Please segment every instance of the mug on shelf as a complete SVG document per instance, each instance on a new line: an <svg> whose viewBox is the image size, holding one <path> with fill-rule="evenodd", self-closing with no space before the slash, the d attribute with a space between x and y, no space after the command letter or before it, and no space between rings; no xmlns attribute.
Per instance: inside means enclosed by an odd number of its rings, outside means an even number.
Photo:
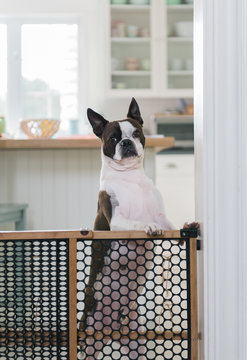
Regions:
<svg viewBox="0 0 247 360"><path fill-rule="evenodd" d="M150 33L149 28L145 27L146 28L142 28L140 31L140 36L143 37L149 37L150 35Z"/></svg>
<svg viewBox="0 0 247 360"><path fill-rule="evenodd" d="M180 21L176 23L175 24L175 30L176 36L181 37L192 37L193 35L193 22L191 21Z"/></svg>
<svg viewBox="0 0 247 360"><path fill-rule="evenodd" d="M126 70L133 71L139 70L140 68L140 59L136 58L127 58L126 61Z"/></svg>
<svg viewBox="0 0 247 360"><path fill-rule="evenodd" d="M117 90L118 89L125 89L126 88L126 84L123 82L118 82L115 84Z"/></svg>
<svg viewBox="0 0 247 360"><path fill-rule="evenodd" d="M127 28L127 36L130 37L138 37L139 33L139 30L138 26L134 25L128 25Z"/></svg>
<svg viewBox="0 0 247 360"><path fill-rule="evenodd" d="M169 64L170 70L177 71L182 70L183 66L183 64L182 59L178 58L174 58L170 60Z"/></svg>
<svg viewBox="0 0 247 360"><path fill-rule="evenodd" d="M112 57L114 58L111 58L111 69L112 71L119 70L120 66L120 60L116 58Z"/></svg>
<svg viewBox="0 0 247 360"><path fill-rule="evenodd" d="M118 37L126 37L126 23L124 22L119 22L116 27L118 32Z"/></svg>
<svg viewBox="0 0 247 360"><path fill-rule="evenodd" d="M191 58L187 58L189 59L186 59L184 63L185 65L185 69L189 71L192 70L193 70L193 59Z"/></svg>
<svg viewBox="0 0 247 360"><path fill-rule="evenodd" d="M142 70L149 71L151 68L151 63L150 59L146 58L148 59L142 59L141 62L141 66Z"/></svg>

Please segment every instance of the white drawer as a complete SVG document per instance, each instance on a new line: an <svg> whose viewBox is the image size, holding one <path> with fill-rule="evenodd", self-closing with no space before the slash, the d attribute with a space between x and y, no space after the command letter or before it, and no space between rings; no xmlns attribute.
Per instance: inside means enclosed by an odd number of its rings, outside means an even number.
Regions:
<svg viewBox="0 0 247 360"><path fill-rule="evenodd" d="M167 155L163 154L161 155L157 155L156 158L156 178L163 177L167 177L173 176L171 177L184 176L189 176L193 177L194 175L194 155L192 154L169 154Z"/></svg>

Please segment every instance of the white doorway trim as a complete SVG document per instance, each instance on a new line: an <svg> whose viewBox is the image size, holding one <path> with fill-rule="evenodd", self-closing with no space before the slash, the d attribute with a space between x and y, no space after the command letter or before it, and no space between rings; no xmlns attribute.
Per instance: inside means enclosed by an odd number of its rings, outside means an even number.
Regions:
<svg viewBox="0 0 247 360"><path fill-rule="evenodd" d="M200 360L243 360L247 358L247 332L246 328L247 318L247 239L245 239L245 230L247 219L247 72L247 0L195 0L195 136L196 172L196 210L197 218L202 224L202 237L203 249L200 255L199 277L200 281L199 289L201 346L200 353Z"/></svg>

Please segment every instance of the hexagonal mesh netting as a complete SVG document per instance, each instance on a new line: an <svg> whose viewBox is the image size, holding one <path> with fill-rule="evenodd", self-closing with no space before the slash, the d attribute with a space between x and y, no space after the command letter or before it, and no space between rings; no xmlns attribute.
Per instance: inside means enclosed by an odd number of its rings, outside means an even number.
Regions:
<svg viewBox="0 0 247 360"><path fill-rule="evenodd" d="M68 360L68 244L68 240L29 240L13 241L0 241L0 360L53 360L57 359Z"/></svg>
<svg viewBox="0 0 247 360"><path fill-rule="evenodd" d="M196 360L198 340L197 317L196 253L196 238L179 238L180 231L171 232L171 238L165 237L161 239L147 237L143 232L143 239L130 232L100 232L58 231L45 233L24 233L0 233L0 360L75 360L79 359L94 360L133 360Z"/></svg>
<svg viewBox="0 0 247 360"><path fill-rule="evenodd" d="M190 358L189 339L188 333L190 329L189 296L189 286L188 245L186 240L182 246L178 240L171 239L153 240L136 240L100 240L88 241L78 240L77 265L77 283L78 299L77 303L79 328L78 339L78 359L102 359L106 360L115 359L181 360ZM94 258L91 263L91 254Z"/></svg>

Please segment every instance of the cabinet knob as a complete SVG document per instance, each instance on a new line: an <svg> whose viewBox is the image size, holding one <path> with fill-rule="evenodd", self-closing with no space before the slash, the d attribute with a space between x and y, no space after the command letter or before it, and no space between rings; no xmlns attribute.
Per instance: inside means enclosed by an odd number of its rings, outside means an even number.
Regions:
<svg viewBox="0 0 247 360"><path fill-rule="evenodd" d="M178 167L177 166L175 163L169 163L165 166L170 169L174 169Z"/></svg>

